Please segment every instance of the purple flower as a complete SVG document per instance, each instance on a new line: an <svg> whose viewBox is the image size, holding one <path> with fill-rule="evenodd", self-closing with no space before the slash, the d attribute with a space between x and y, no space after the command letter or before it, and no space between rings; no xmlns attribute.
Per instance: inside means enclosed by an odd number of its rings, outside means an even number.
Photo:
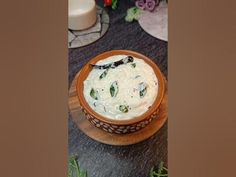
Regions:
<svg viewBox="0 0 236 177"><path fill-rule="evenodd" d="M144 11L145 7L146 0L137 0L135 3L135 5L141 9L143 9Z"/></svg>
<svg viewBox="0 0 236 177"><path fill-rule="evenodd" d="M143 10L147 10L151 12L155 9L155 7L159 5L160 1L161 0L136 0L135 3L135 5L139 8Z"/></svg>
<svg viewBox="0 0 236 177"><path fill-rule="evenodd" d="M150 11L153 11L155 9L156 5L156 0L146 0L145 6L145 10L146 9Z"/></svg>

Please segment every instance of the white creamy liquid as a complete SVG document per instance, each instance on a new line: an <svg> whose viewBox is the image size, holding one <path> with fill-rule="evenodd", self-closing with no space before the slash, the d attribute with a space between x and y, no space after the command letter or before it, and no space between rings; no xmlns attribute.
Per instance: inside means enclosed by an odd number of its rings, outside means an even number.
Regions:
<svg viewBox="0 0 236 177"><path fill-rule="evenodd" d="M94 111L103 116L112 119L131 119L135 117L139 116L145 113L153 103L155 101L158 91L158 81L156 76L151 66L148 65L144 60L133 57L134 61L130 63L120 65L113 69L111 67L108 71L107 74L104 78L100 79L99 77L106 69L92 69L88 76L84 82L84 88L83 92L86 100L89 105ZM126 55L114 55L116 56L109 57L96 63L96 65L101 65L110 63L121 59L127 57ZM118 85L118 90L117 95L112 97L110 91L111 84L116 81ZM146 94L142 97L140 97L140 83L145 83L146 89ZM91 89L95 90L97 94L97 100L91 96ZM127 108L125 112L120 110L120 105L124 105ZM134 62L136 65L135 67L131 67Z"/></svg>

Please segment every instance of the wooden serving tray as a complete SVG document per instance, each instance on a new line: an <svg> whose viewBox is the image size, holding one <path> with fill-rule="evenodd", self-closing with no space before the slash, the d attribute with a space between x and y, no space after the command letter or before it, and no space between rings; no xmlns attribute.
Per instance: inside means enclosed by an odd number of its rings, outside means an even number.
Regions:
<svg viewBox="0 0 236 177"><path fill-rule="evenodd" d="M73 80L71 86L69 90L69 105L70 113L74 122L75 122L79 129L85 133L86 135L95 140L102 143L112 145L128 145L137 143L147 139L148 138L155 134L164 124L166 122L168 113L167 108L167 96L168 98L167 92L167 88L165 94L165 95L160 106L160 109L159 116L155 119L148 125L144 128L136 132L127 134L120 135L118 134L112 134L104 131L96 127L89 122L80 108L79 105L76 89L76 81L79 74L78 72L77 74Z"/></svg>

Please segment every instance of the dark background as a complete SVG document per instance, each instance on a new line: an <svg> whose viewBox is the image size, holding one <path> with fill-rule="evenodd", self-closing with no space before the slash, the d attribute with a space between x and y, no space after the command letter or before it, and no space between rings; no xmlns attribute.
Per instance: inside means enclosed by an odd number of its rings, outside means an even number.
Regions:
<svg viewBox="0 0 236 177"><path fill-rule="evenodd" d="M69 120L69 155L78 154L78 159L79 163L84 170L87 170L89 177L145 177L149 175L150 170L153 166L157 167L161 161L164 161L167 167L167 123L153 136L145 141L133 145L120 147L107 145L102 144L91 139L79 130L73 122L70 115ZM119 3L118 9L115 10L107 9L110 19L110 26L107 33L100 39L94 43L84 47L75 49L69 49L69 83L70 85L75 75L82 67L87 62L93 57L108 50L121 49L126 49L136 51L145 55L153 59L155 63L159 66L164 75L167 77L167 51L168 43L155 38L146 33L139 25L136 21L132 23L125 22L126 10L135 4L131 1L124 1L124 0ZM96 2L101 6L103 6L102 0Z"/></svg>

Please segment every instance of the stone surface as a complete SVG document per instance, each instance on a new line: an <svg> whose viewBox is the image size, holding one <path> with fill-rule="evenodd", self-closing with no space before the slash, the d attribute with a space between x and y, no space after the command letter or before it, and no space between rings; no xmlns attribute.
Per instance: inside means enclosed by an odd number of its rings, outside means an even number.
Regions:
<svg viewBox="0 0 236 177"><path fill-rule="evenodd" d="M95 25L88 29L84 30L70 30L68 31L72 33L72 36L69 32L68 37L68 48L73 48L82 47L86 45L90 44L96 41L104 35L108 29L109 25L109 17L106 11L102 8L98 6L97 7L97 20L95 24Z"/></svg>
<svg viewBox="0 0 236 177"><path fill-rule="evenodd" d="M68 31L68 41L69 43L75 39L76 37L72 32Z"/></svg>
<svg viewBox="0 0 236 177"><path fill-rule="evenodd" d="M167 164L167 123L152 137L140 143L128 146L113 146L102 144L91 139L81 132L76 126L69 114L69 155L78 154L79 158L78 159L81 166L84 170L87 170L89 177L147 177L152 166L157 167L161 160ZM106 34L101 38L92 44L79 48L69 49L69 87L77 72L81 69L83 65L93 57L108 50L119 49L125 49L137 51L153 59L153 60L160 68L167 78L167 49L168 43L164 41L155 38L146 33L140 26L138 22L129 23L124 20L127 8L134 6L134 3L130 1L119 1L119 7L114 11L110 9L108 11L110 18L110 27ZM103 4L103 0L98 1L101 7Z"/></svg>
<svg viewBox="0 0 236 177"><path fill-rule="evenodd" d="M102 18L101 22L104 23L109 24L109 17L106 12L107 11L102 11L101 15L102 13Z"/></svg>
<svg viewBox="0 0 236 177"><path fill-rule="evenodd" d="M168 7L166 2L162 1L161 1L159 6L152 12L146 11L142 11L139 21L140 26L148 33L153 36L159 39L163 40L168 41Z"/></svg>
<svg viewBox="0 0 236 177"><path fill-rule="evenodd" d="M74 39L71 43L70 46L73 48L75 48L79 46L83 46L86 42L87 43L89 44L91 40L94 41L95 41L100 37L100 33L88 33L90 34L86 34L79 36L78 36L75 38Z"/></svg>

